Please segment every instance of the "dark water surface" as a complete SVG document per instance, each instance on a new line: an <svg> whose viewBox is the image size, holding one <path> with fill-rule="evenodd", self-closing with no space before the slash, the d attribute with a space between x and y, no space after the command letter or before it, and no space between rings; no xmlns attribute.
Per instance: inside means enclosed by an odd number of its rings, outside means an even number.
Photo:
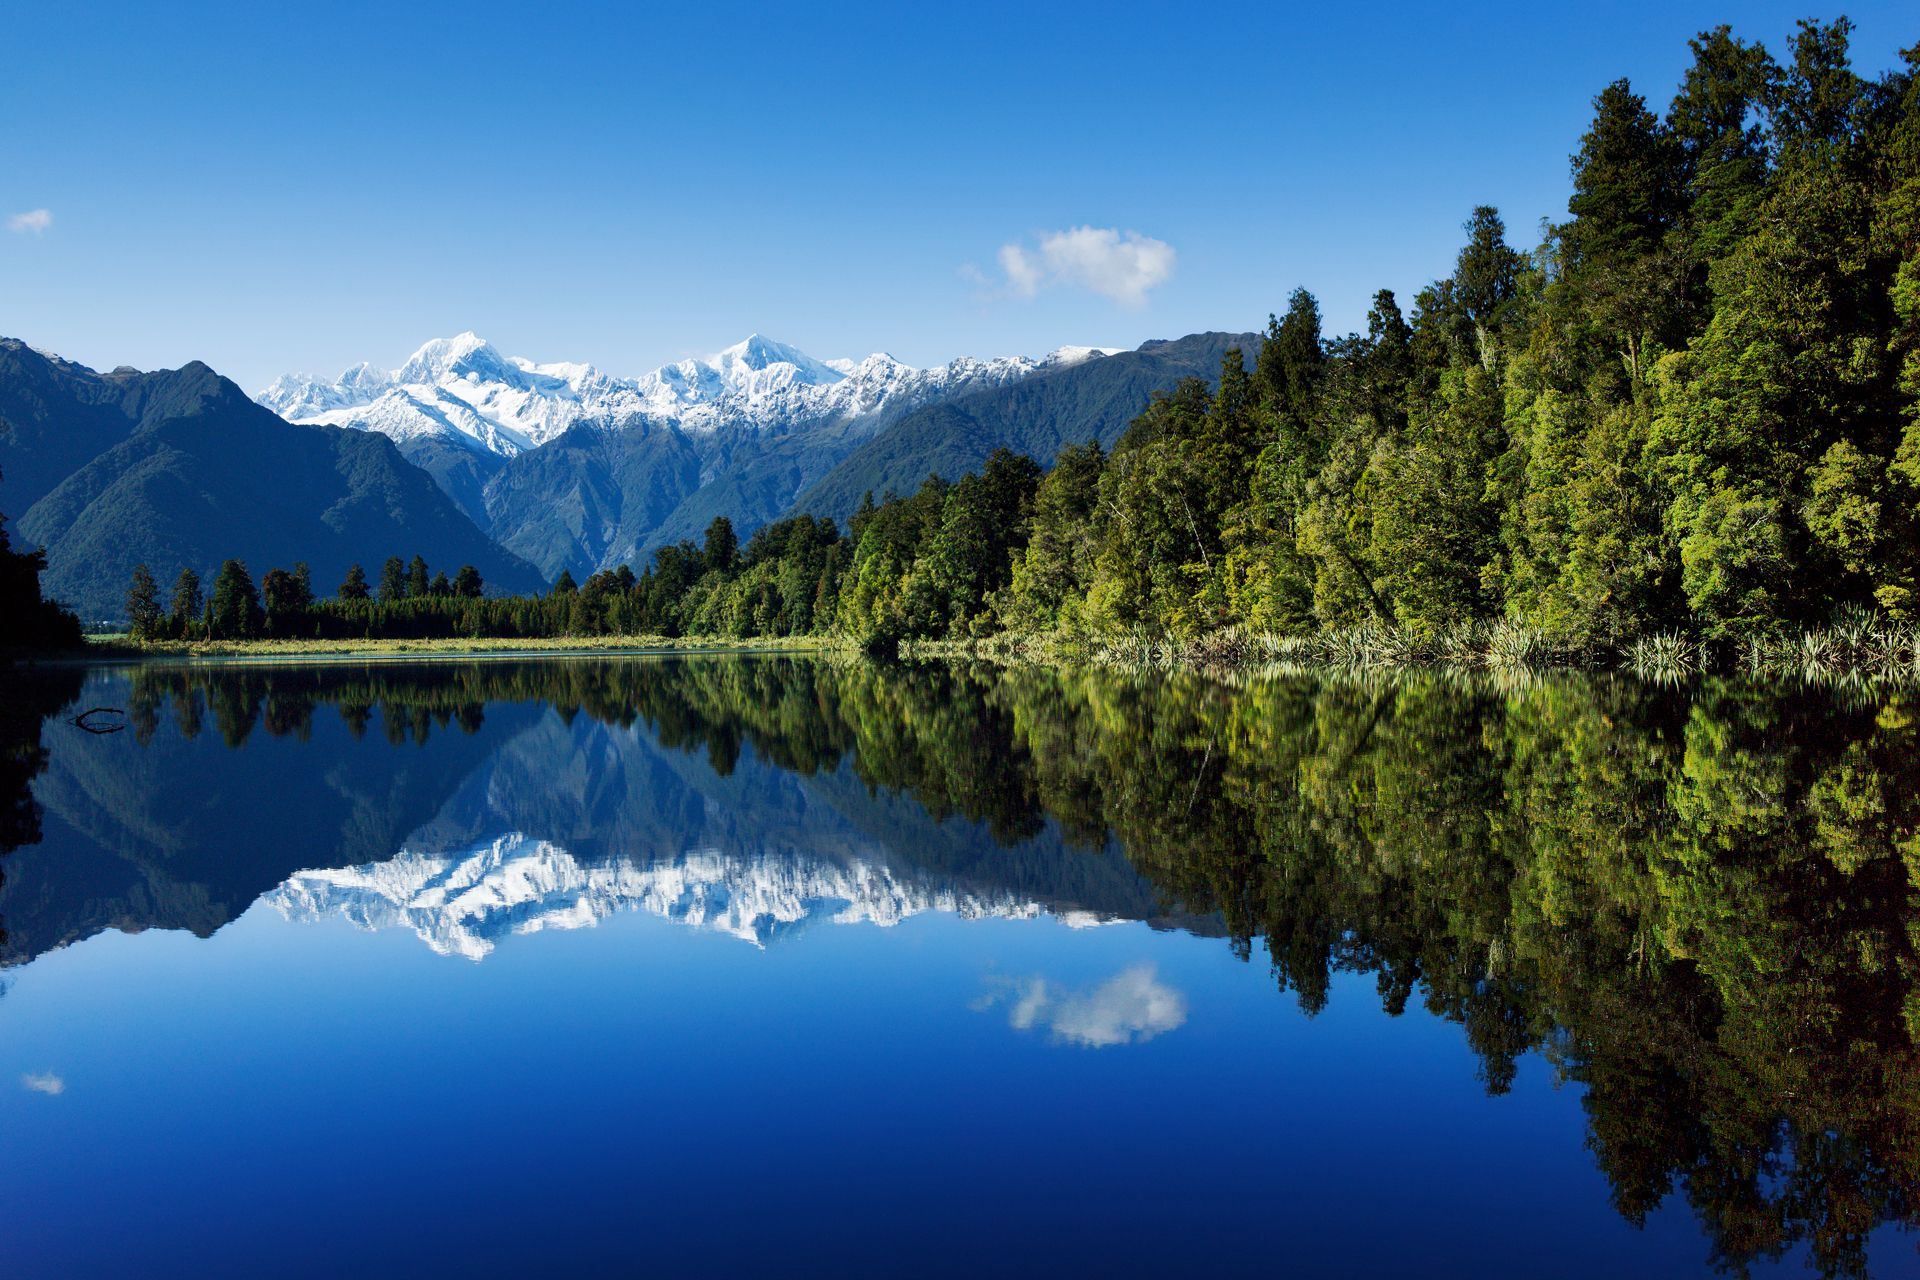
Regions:
<svg viewBox="0 0 1920 1280"><path fill-rule="evenodd" d="M1920 1275L1911 1227L1920 1212L1920 697L1706 685L1683 691L1580 678L1503 688L1444 681L1253 681L757 657L59 669L0 676L0 1264L8 1275L759 1274L1117 1273L1609 1277L1735 1273ZM72 718L93 705L125 709L123 730L95 734Z"/></svg>

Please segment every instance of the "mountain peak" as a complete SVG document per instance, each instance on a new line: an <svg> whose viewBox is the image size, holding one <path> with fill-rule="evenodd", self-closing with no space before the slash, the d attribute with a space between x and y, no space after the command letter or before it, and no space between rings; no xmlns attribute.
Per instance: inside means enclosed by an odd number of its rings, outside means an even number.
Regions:
<svg viewBox="0 0 1920 1280"><path fill-rule="evenodd" d="M742 341L716 354L705 361L731 383L745 373L757 373L779 365L790 366L798 370L799 380L812 385L836 381L844 376L841 372L793 347L755 332Z"/></svg>
<svg viewBox="0 0 1920 1280"><path fill-rule="evenodd" d="M395 380L404 384L430 384L455 374L471 373L483 378L504 376L510 367L490 343L469 329L451 338L434 339L422 345L396 373Z"/></svg>

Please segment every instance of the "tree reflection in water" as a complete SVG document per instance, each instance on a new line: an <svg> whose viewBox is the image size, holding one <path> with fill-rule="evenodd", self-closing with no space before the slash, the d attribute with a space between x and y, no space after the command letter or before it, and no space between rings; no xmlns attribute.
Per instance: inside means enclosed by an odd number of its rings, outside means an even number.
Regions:
<svg viewBox="0 0 1920 1280"><path fill-rule="evenodd" d="M739 657L252 668L136 668L128 674L130 737L306 738L323 711L399 747L482 730L492 704L540 703L621 727L643 721L665 746L699 753L724 777L748 747L762 760L803 775L847 767L875 793L907 794L933 817L980 821L993 844L922 857L969 860L972 876L1014 875L994 858L1054 822L1079 849L1120 847L1173 913L1217 916L1241 957L1263 954L1276 980L1310 1015L1326 1006L1336 972L1372 973L1384 1009L1398 1015L1411 1000L1463 1027L1489 1091L1504 1092L1528 1051L1583 1088L1592 1149L1622 1214L1637 1223L1676 1189L1708 1228L1720 1266L1734 1270L1804 1242L1825 1273L1863 1272L1865 1236L1883 1222L1914 1225L1920 1172L1920 1060L1915 1057L1920 698L1909 692L1839 694L1714 681L1675 691L1618 679L1554 678L1504 687L1425 675L1384 681L1294 678L1223 682L1194 675ZM78 696L80 679L8 684L2 810L9 847L39 839L29 781L46 763L41 721Z"/></svg>

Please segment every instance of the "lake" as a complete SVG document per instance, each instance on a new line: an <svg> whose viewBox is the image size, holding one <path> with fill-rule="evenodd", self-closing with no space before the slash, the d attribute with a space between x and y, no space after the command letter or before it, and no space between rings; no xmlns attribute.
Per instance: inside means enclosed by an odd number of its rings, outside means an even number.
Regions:
<svg viewBox="0 0 1920 1280"><path fill-rule="evenodd" d="M1909 691L1766 688L1725 680L1666 690L1624 679L1252 678L741 655L43 668L0 678L0 1144L11 1165L0 1207L9 1275L518 1274L568 1268L670 1274L1083 1274L1245 1270L1311 1276L1920 1275L1911 1229L1920 1213L1920 697Z"/></svg>

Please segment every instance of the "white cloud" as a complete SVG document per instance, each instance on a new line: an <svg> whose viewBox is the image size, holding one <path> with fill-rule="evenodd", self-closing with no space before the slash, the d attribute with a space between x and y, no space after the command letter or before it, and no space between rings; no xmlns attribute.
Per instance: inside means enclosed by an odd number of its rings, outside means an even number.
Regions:
<svg viewBox="0 0 1920 1280"><path fill-rule="evenodd" d="M50 228L53 222L53 216L48 209L41 208L15 214L8 218L7 225L9 231L21 234L30 233L38 235Z"/></svg>
<svg viewBox="0 0 1920 1280"><path fill-rule="evenodd" d="M21 1079L24 1087L28 1090L56 1096L64 1093L65 1083L61 1077L51 1072L24 1074Z"/></svg>
<svg viewBox="0 0 1920 1280"><path fill-rule="evenodd" d="M1007 1000L1009 1025L1023 1031L1045 1026L1054 1041L1096 1048L1142 1042L1182 1026L1188 1017L1185 995L1157 979L1153 965L1145 964L1132 967L1090 990L1065 989L1039 976L1016 982L1003 980L974 1003L974 1009L983 1011Z"/></svg>
<svg viewBox="0 0 1920 1280"><path fill-rule="evenodd" d="M1173 276L1177 255L1171 244L1132 231L1084 226L1042 234L1035 244L1007 243L997 253L1008 293L1029 299L1044 289L1062 284L1082 287L1134 308L1145 304L1147 293ZM980 277L977 268L965 273Z"/></svg>

